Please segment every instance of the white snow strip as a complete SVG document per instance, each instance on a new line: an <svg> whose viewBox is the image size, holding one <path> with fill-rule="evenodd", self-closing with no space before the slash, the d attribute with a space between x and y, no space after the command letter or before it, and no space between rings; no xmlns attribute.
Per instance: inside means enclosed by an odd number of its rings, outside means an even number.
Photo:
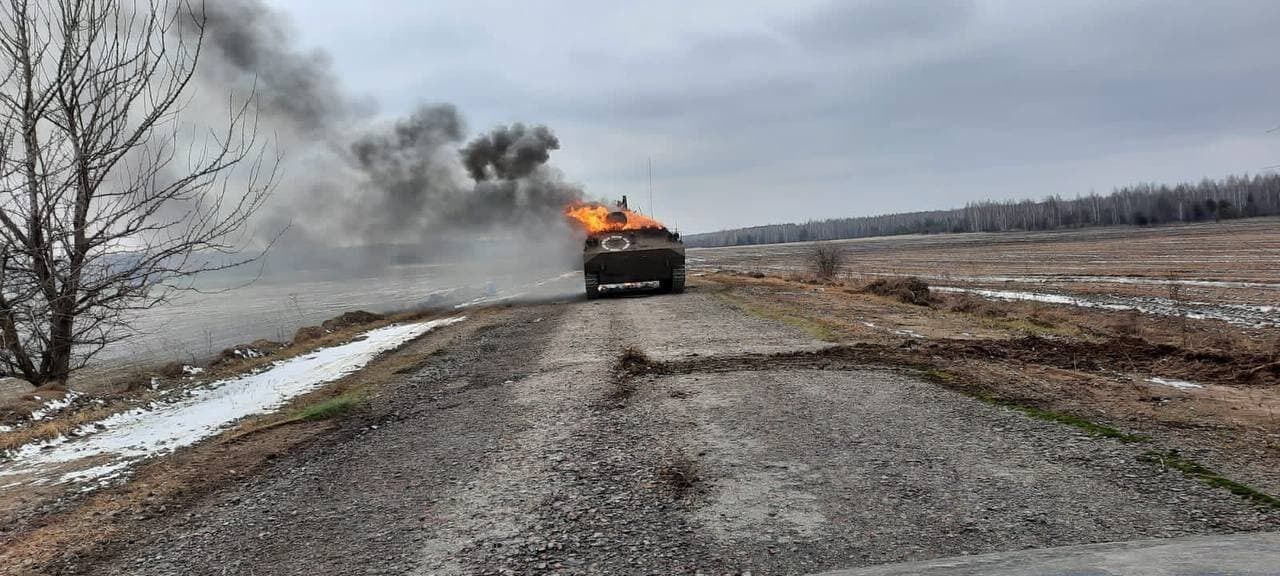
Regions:
<svg viewBox="0 0 1280 576"><path fill-rule="evenodd" d="M1152 377L1147 379L1150 382L1154 383L1179 389L1199 389L1203 388L1203 385L1188 381L1173 379L1167 379L1159 377Z"/></svg>
<svg viewBox="0 0 1280 576"><path fill-rule="evenodd" d="M69 472L62 475L57 482L59 484L70 482L87 482L93 480L107 480L119 476L129 465L130 461L120 461L93 467L87 469Z"/></svg>
<svg viewBox="0 0 1280 576"><path fill-rule="evenodd" d="M115 462L61 475L63 479L78 478L92 471L108 474L122 470L137 460L169 452L213 435L226 426L246 416L277 410L290 399L360 369L377 356L436 328L464 321L465 315L426 322L390 326L366 332L360 340L338 346L317 350L307 355L278 362L263 372L215 382L191 391L190 395L172 403L154 403L147 408L121 413L81 427L78 431L88 435L73 439L62 438L25 445L9 453L10 461L0 467L0 477L37 471L44 466L106 455L113 457ZM104 466L124 465L107 470Z"/></svg>
<svg viewBox="0 0 1280 576"><path fill-rule="evenodd" d="M65 396L61 399L45 402L41 408L36 410L31 413L30 418L33 421L39 421L58 412L72 404L72 402L81 395L73 391L68 391Z"/></svg>
<svg viewBox="0 0 1280 576"><path fill-rule="evenodd" d="M1007 300L1023 300L1043 302L1047 303L1086 306L1092 303L1080 298L1056 294L998 290L974 289L945 286L930 287L931 291L969 293L992 299ZM1099 306L1117 309L1131 309L1132 307L1120 305L1103 305Z"/></svg>
<svg viewBox="0 0 1280 576"><path fill-rule="evenodd" d="M11 432L14 428L11 426L4 425L0 425L0 433L2 433Z"/></svg>

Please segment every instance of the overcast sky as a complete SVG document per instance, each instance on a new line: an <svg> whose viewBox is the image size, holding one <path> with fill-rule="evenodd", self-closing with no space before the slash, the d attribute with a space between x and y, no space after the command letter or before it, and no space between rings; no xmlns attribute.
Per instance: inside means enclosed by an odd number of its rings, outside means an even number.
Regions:
<svg viewBox="0 0 1280 576"><path fill-rule="evenodd" d="M269 0L289 14L301 45L328 53L348 89L376 104L379 115L399 116L421 102L453 102L465 114L471 134L507 122L546 123L563 142L552 162L598 198L627 194L643 209L646 202L646 158L653 158L656 215L688 232L766 223L960 206L971 200L1080 195L1142 181L1170 182L1261 171L1280 162L1280 115L1280 1L1089 2L869 0L864 2L784 1L515 2L388 0Z"/></svg>

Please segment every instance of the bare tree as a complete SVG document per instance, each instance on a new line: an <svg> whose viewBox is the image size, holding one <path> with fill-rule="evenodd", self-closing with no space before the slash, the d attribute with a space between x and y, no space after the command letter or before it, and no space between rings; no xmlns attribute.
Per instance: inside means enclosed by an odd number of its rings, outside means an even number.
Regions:
<svg viewBox="0 0 1280 576"><path fill-rule="evenodd" d="M226 125L214 131L180 121L204 37L204 7L182 1L146 0L4 0L0 10L0 166L0 368L37 384L62 382L107 345L128 335L128 312L158 305L177 289L190 288L195 274L241 265L261 254L242 256L251 242L247 223L274 185L276 162L259 142L248 102L229 100Z"/></svg>
<svg viewBox="0 0 1280 576"><path fill-rule="evenodd" d="M815 243L811 248L809 254L809 262L819 279L830 280L837 275L845 260L845 253L843 247L835 244L825 243Z"/></svg>

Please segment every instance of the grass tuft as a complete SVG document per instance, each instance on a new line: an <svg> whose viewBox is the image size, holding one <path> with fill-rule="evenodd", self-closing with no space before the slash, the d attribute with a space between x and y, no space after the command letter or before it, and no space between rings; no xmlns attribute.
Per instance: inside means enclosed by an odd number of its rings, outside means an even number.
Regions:
<svg viewBox="0 0 1280 576"><path fill-rule="evenodd" d="M354 394L345 394L331 398L300 408L291 415L289 420L316 421L332 419L346 415L354 410L366 400L362 397Z"/></svg>
<svg viewBox="0 0 1280 576"><path fill-rule="evenodd" d="M981 325L988 328L999 329L1030 335L1043 336L1074 336L1080 332L1076 327L1060 325L1047 318L1031 317L1023 318L983 318Z"/></svg>
<svg viewBox="0 0 1280 576"><path fill-rule="evenodd" d="M1236 495L1256 503L1273 508L1280 509L1280 499L1225 477L1195 461L1182 456L1175 450L1168 451L1148 451L1142 456L1142 460L1178 470L1189 476L1193 477L1210 486L1227 490Z"/></svg>

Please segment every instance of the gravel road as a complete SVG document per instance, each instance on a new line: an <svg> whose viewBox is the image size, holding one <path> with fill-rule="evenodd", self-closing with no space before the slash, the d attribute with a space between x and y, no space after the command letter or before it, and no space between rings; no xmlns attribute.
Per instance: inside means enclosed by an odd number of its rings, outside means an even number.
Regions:
<svg viewBox="0 0 1280 576"><path fill-rule="evenodd" d="M634 346L656 359L690 359L813 348L823 345L791 327L743 314L697 288L685 295L611 299L512 308L462 342L434 355L382 392L368 411L347 420L333 437L276 459L266 472L213 493L103 548L101 557L62 567L67 574L625 574L722 573L797 574L887 562L1137 538L1276 529L1278 517L1228 494L1140 460L1143 447L1083 436L1078 430L977 401L885 369L814 370L778 364L767 369L638 377L622 385L612 371L621 349Z"/></svg>

